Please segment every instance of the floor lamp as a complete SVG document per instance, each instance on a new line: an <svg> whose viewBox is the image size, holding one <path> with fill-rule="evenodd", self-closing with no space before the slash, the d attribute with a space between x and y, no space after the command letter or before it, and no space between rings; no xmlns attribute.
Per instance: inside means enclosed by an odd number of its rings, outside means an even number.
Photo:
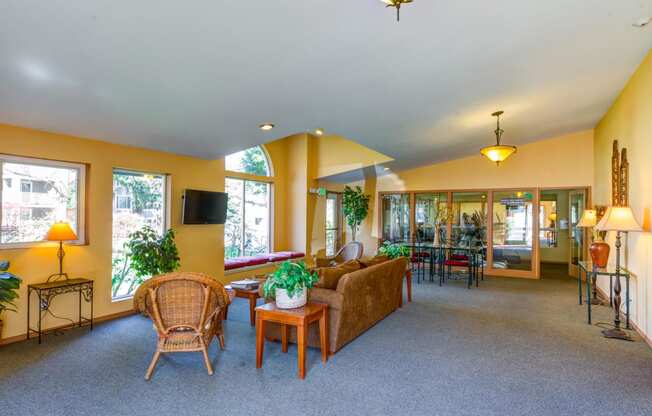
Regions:
<svg viewBox="0 0 652 416"><path fill-rule="evenodd" d="M616 280L613 288L614 294L614 309L615 315L614 324L614 328L601 331L605 337L632 341L631 337L624 331L620 327L621 285L620 281L621 235L622 232L639 232L643 230L635 218L632 209L629 207L613 206L608 208L603 217L595 228L599 231L616 231L616 240L615 244L616 250Z"/></svg>

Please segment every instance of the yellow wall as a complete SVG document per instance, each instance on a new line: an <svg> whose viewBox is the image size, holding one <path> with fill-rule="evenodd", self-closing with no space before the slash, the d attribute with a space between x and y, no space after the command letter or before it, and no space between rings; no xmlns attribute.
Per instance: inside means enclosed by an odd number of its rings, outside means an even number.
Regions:
<svg viewBox="0 0 652 416"><path fill-rule="evenodd" d="M650 210L652 206L652 121L652 53L649 53L613 105L596 127L595 132L595 183L594 202L600 205L609 205L611 201L611 166L612 140L617 139L622 147L626 148L630 165L630 189L629 194L630 204L636 217L643 224L646 233L630 233L623 245L622 261L636 276L631 280L633 299L631 307L634 321L650 338L652 334L652 307L648 306L652 300L652 285L649 281L652 268L650 221ZM616 259L613 246L614 236L610 235L608 240L612 247L612 260ZM608 281L602 280L598 283L608 294Z"/></svg>
<svg viewBox="0 0 652 416"><path fill-rule="evenodd" d="M378 178L378 191L403 190L437 190L503 188L514 187L544 187L591 186L593 182L593 131L586 131L531 143L519 147L517 152L498 167L479 154L465 158L398 172Z"/></svg>
<svg viewBox="0 0 652 416"><path fill-rule="evenodd" d="M314 137L314 152L316 168L315 175L316 178L323 178L329 176L352 171L392 161L393 159L376 151L352 141L339 136L331 135Z"/></svg>
<svg viewBox="0 0 652 416"><path fill-rule="evenodd" d="M177 235L176 239L181 259L181 269L207 273L223 280L223 226L213 225L180 225L181 196L184 189L189 188L216 191L224 190L224 161L209 161L160 152L3 125L0 125L0 153L84 163L90 165L87 178L87 224L89 245L66 247L65 269L72 275L92 278L95 283L95 316L100 317L132 309L132 301L111 302L112 169L115 167L170 174L172 187L171 221ZM26 314L27 284L43 282L57 269L56 248L51 245L24 249L0 250L0 259L10 260L12 272L23 278L17 313L4 313L5 328L3 338L25 334ZM55 300L53 308L55 314L76 316L76 309L63 298Z"/></svg>

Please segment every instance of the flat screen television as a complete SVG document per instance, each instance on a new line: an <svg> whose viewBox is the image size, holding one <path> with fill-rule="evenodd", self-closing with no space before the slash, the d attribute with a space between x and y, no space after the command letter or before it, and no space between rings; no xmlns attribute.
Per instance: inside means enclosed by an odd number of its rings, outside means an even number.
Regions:
<svg viewBox="0 0 652 416"><path fill-rule="evenodd" d="M226 219L227 202L228 196L226 193L185 189L183 197L182 224L224 224Z"/></svg>

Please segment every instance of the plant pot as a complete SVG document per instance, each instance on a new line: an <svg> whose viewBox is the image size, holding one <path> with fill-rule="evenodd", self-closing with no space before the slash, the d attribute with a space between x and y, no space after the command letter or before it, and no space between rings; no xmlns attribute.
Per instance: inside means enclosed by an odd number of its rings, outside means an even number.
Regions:
<svg viewBox="0 0 652 416"><path fill-rule="evenodd" d="M609 259L610 247L607 243L601 241L597 241L592 243L589 249L592 261L594 265L601 268L606 267Z"/></svg>
<svg viewBox="0 0 652 416"><path fill-rule="evenodd" d="M299 291L295 291L293 296L291 297L288 296L288 292L284 289L276 288L275 293L276 302L276 306L281 309L291 309L298 308L304 306L307 302L307 290L305 287Z"/></svg>

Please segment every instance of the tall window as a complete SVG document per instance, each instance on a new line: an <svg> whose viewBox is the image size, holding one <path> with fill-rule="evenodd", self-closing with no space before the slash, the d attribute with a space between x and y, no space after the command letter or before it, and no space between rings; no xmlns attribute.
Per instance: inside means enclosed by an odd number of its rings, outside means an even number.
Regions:
<svg viewBox="0 0 652 416"><path fill-rule="evenodd" d="M331 256L335 254L340 247L340 242L342 233L341 208L341 199L339 195L335 193L328 193L326 200L326 219L325 223L326 241L326 255Z"/></svg>
<svg viewBox="0 0 652 416"><path fill-rule="evenodd" d="M168 227L167 220L167 175L151 174L115 169L113 173L113 211L112 234L112 299L118 299L131 296L142 282L131 270L125 247L131 233L146 226L150 227L162 235Z"/></svg>
<svg viewBox="0 0 652 416"><path fill-rule="evenodd" d="M80 242L84 242L84 210L85 166L81 164L0 155L0 184L2 188L0 195L0 247L24 246L44 241L46 233L54 222L61 221L68 222L78 237Z"/></svg>
<svg viewBox="0 0 652 416"><path fill-rule="evenodd" d="M226 156L225 163L227 174L225 188L228 195L227 220L225 226L225 258L230 258L268 253L270 249L271 221L271 170L266 155L262 149L258 146ZM260 177L260 181L251 177Z"/></svg>

